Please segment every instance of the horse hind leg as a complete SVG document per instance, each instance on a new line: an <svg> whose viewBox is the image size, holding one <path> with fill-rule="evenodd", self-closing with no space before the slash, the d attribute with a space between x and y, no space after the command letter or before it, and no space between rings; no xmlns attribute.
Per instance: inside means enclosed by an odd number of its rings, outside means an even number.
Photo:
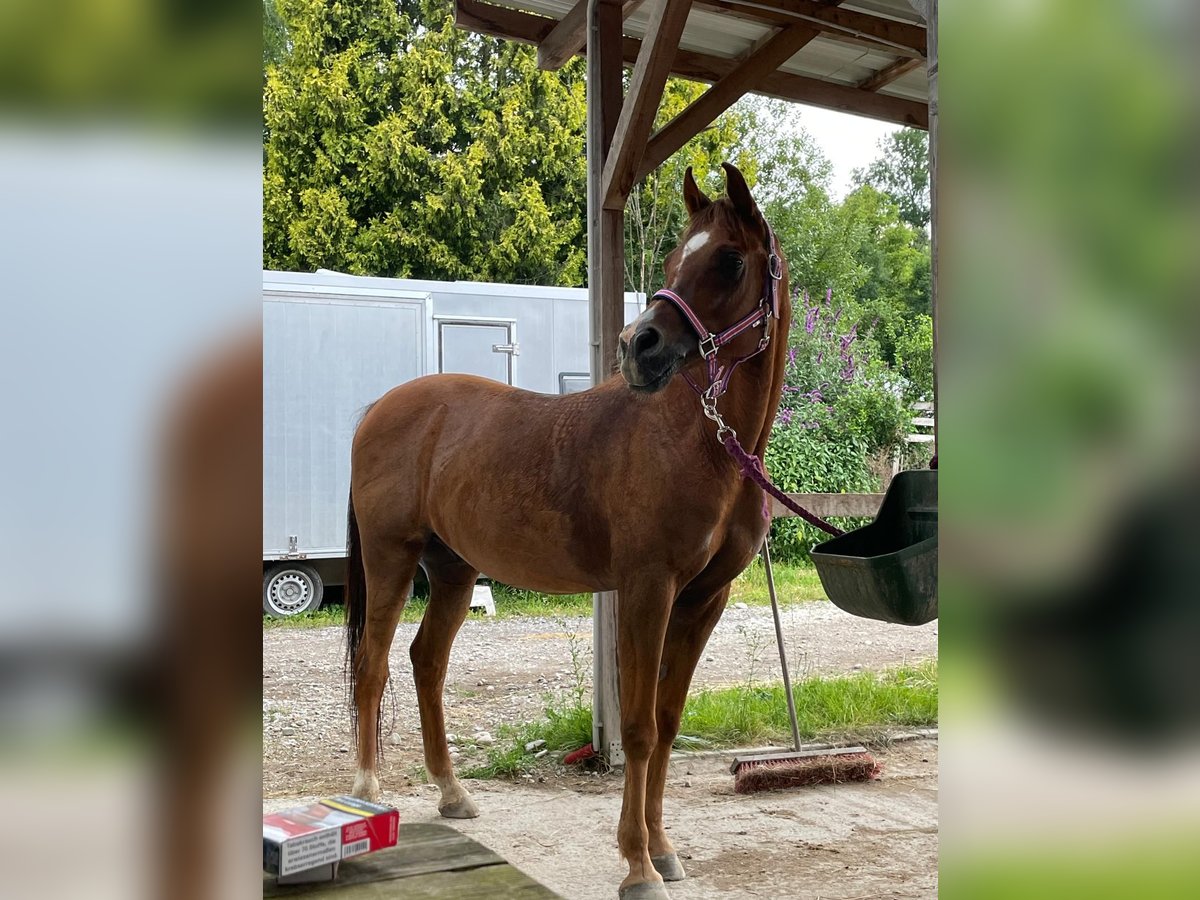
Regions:
<svg viewBox="0 0 1200 900"><path fill-rule="evenodd" d="M352 790L354 796L372 801L378 800L380 792L377 769L380 753L379 740L382 696L390 674L388 657L398 623L411 591L423 542L409 542L383 549L365 548L365 591L354 597L348 580L346 597L348 629L356 617L359 624L358 639L351 634L352 647L350 660L353 704L355 709L358 768Z"/></svg>
<svg viewBox="0 0 1200 900"><path fill-rule="evenodd" d="M419 629L410 649L419 707L426 768L431 781L440 788L439 813L446 818L473 818L478 816L478 809L468 793L455 776L446 738L443 703L444 686L452 643L468 613L474 586L479 573L434 537L427 548L422 562L430 580L430 599Z"/></svg>

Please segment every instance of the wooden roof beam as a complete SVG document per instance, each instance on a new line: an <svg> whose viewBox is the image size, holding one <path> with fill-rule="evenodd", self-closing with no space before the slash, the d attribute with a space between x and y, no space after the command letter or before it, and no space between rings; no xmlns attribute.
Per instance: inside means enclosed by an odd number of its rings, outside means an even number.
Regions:
<svg viewBox="0 0 1200 900"><path fill-rule="evenodd" d="M586 42L587 12L589 0L578 0L575 4L542 41L538 44L538 67L544 70L557 70L566 64L570 59L584 50ZM645 0L602 0L602 2L613 2L622 4L622 19L626 19L641 6Z"/></svg>
<svg viewBox="0 0 1200 900"><path fill-rule="evenodd" d="M861 81L857 86L859 90L874 92L894 81L916 68L925 65L925 59L902 58Z"/></svg>
<svg viewBox="0 0 1200 900"><path fill-rule="evenodd" d="M634 181L640 181L686 144L693 137L710 124L742 96L752 89L766 76L776 71L779 67L820 33L807 25L794 25L776 32L757 48L748 54L704 93L653 135L648 144Z"/></svg>
<svg viewBox="0 0 1200 900"><path fill-rule="evenodd" d="M813 78L778 71L763 79L753 90L764 95L852 113L922 129L928 129L929 109L925 103L861 90L854 86L836 84ZM456 23L460 27L477 32L536 45L553 29L557 20L472 0L456 0ZM737 65L739 61L681 50L676 53L672 73L688 79L716 83ZM642 45L637 39L626 37L623 41L623 58L628 66L637 60Z"/></svg>
<svg viewBox="0 0 1200 900"><path fill-rule="evenodd" d="M766 76L753 88L754 92L768 96L865 116L924 130L928 129L928 106L924 103L860 90L854 86L842 85L796 74L777 71ZM738 62L732 60L681 50L676 55L673 73L685 78L713 83L729 72ZM626 38L626 56L630 50L629 44L632 39Z"/></svg>
<svg viewBox="0 0 1200 900"><path fill-rule="evenodd" d="M605 163L603 177L603 207L611 209L623 209L644 152L691 6L691 0L655 0L645 37L641 43L629 85Z"/></svg>
<svg viewBox="0 0 1200 900"><path fill-rule="evenodd" d="M832 35L857 39L919 54L925 57L928 39L924 27L808 0L696 0L703 6L721 10L745 18L752 18L775 23L802 21Z"/></svg>

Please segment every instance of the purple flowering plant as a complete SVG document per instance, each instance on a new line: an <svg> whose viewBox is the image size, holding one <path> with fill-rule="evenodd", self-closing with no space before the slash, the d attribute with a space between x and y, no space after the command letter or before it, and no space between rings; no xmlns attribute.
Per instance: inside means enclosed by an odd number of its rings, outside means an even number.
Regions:
<svg viewBox="0 0 1200 900"><path fill-rule="evenodd" d="M785 491L861 492L878 490L880 486L870 464L872 455L893 450L902 440L907 418L901 390L896 389L897 378L877 356L873 336L874 322L861 326L850 312L835 304L831 290L813 299L806 290L793 297L793 322L786 359L785 383L765 462L773 480ZM797 519L777 521L773 526L773 549L784 558L797 563L807 557L808 549L821 535Z"/></svg>

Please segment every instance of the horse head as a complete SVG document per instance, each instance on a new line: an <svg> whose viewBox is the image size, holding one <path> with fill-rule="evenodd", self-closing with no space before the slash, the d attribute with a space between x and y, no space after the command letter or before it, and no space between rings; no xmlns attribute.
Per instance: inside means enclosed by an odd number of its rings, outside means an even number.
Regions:
<svg viewBox="0 0 1200 900"><path fill-rule="evenodd" d="M683 195L689 219L680 243L665 259L666 290L652 298L644 312L621 332L618 347L619 370L630 387L639 392L654 393L664 388L676 373L702 356L701 339L704 334L720 335L745 320L749 324L765 299L772 299L771 270L779 261L773 257L771 232L739 169L725 162L726 194L713 201L698 188L690 167L684 176ZM769 313L765 322L733 336L726 342L735 356L749 356L771 325ZM690 321L684 310L690 310L696 321ZM674 294L670 301L663 294Z"/></svg>

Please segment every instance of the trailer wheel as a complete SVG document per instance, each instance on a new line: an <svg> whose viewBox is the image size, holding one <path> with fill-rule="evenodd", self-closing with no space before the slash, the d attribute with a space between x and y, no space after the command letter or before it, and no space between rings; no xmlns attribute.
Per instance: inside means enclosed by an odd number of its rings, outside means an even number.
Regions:
<svg viewBox="0 0 1200 900"><path fill-rule="evenodd" d="M263 613L275 617L285 617L315 610L319 607L323 596L323 583L317 571L308 564L289 562L273 566L264 574L263 587Z"/></svg>

